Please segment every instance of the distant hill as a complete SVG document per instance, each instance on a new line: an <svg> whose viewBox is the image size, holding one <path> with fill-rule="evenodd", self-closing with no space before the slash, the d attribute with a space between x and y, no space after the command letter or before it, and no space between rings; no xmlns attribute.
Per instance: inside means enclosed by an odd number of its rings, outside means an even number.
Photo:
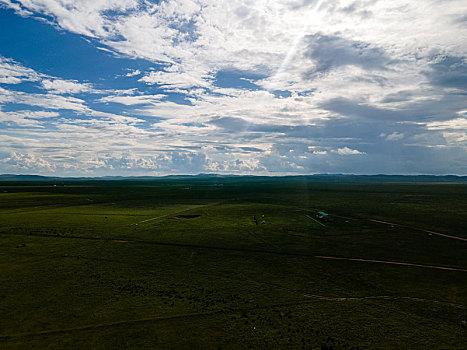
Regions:
<svg viewBox="0 0 467 350"><path fill-rule="evenodd" d="M0 181L53 181L61 178L58 177L52 177L37 175L25 175L5 174L1 174L0 177Z"/></svg>
<svg viewBox="0 0 467 350"><path fill-rule="evenodd" d="M463 182L467 182L467 176L447 175L386 175L382 174L374 175L354 175L332 174L320 174L318 175L305 176L311 180L318 180L334 182L419 182L423 183L438 182L451 182L456 183Z"/></svg>
<svg viewBox="0 0 467 350"><path fill-rule="evenodd" d="M8 182L12 181L19 182L70 181L118 181L141 180L161 180L165 179L170 180L186 179L201 180L242 180L249 181L261 179L273 181L276 180L301 180L331 182L406 182L429 183L467 183L467 176L447 175L365 175L327 174L302 175L292 176L263 176L241 175L204 174L190 175L147 176L114 176L92 177L58 177L34 175L0 174L0 182Z"/></svg>

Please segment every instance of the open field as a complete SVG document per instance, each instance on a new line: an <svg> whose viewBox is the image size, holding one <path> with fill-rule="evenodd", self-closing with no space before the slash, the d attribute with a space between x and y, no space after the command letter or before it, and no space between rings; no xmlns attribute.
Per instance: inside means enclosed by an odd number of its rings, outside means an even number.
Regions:
<svg viewBox="0 0 467 350"><path fill-rule="evenodd" d="M216 349L271 348L345 349L467 349L467 270L467 184L339 183L273 178L192 178L151 180L48 182L26 183L4 182L0 186L0 345L2 349L74 348L110 349L119 348L152 349L157 348ZM333 217L329 223L315 221L316 210L324 210ZM261 224L263 214L267 224Z"/></svg>

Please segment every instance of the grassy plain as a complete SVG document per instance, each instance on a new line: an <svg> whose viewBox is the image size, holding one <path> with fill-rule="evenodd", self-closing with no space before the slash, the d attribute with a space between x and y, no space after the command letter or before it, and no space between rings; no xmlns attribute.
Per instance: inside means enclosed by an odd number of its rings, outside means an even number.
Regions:
<svg viewBox="0 0 467 350"><path fill-rule="evenodd" d="M237 178L233 177L120 181L79 181L24 183L5 182L0 185L0 347L6 349L74 348L79 349L153 349L157 348L214 349L272 348L343 349L467 349L467 329L462 325L467 319L467 184L361 183L310 181L305 178ZM333 219L324 225L314 220L316 210L325 210ZM183 215L201 215L184 219ZM263 214L267 224L261 224Z"/></svg>

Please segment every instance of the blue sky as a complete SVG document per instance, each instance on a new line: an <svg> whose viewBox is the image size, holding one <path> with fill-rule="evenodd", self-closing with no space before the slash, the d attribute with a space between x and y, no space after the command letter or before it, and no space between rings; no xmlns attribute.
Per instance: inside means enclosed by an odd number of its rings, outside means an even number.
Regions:
<svg viewBox="0 0 467 350"><path fill-rule="evenodd" d="M215 1L79 0L0 0L0 173L38 174L68 176L197 174L202 173L276 175L325 173L384 174L467 174L467 3L463 0L416 0L412 1L352 0Z"/></svg>

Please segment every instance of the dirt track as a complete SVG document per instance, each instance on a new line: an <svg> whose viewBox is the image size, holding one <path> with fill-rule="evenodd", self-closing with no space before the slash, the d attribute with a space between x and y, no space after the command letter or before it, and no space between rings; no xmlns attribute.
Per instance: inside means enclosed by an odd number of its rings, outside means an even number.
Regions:
<svg viewBox="0 0 467 350"><path fill-rule="evenodd" d="M434 300L414 297L404 296L378 296L356 297L330 297L318 295L309 294L305 294L305 297L316 298L316 299L334 301L360 301L376 299L391 300L408 300L420 302L425 302L438 304L450 306L463 309L467 309L467 307L463 305L445 302Z"/></svg>
<svg viewBox="0 0 467 350"><path fill-rule="evenodd" d="M464 238L446 234L441 233L411 226L400 224L384 221L372 219L369 219L369 221L382 224L407 228L409 228L415 230L421 231L432 234L440 236L457 240L462 241L466 241L467 243L467 238Z"/></svg>
<svg viewBox="0 0 467 350"><path fill-rule="evenodd" d="M59 236L47 234L39 234L29 234L28 236L63 239L75 239L97 241L101 241L122 243L145 244L164 246L181 247L199 249L234 251L245 252L280 255L287 256L301 256L311 258L335 260L340 260L377 263L397 265L408 266L412 266L425 268L463 272L467 272L467 269L445 266L440 266L417 264L413 263L379 260L357 258L324 256L316 256L311 254L296 252L291 252L263 249L245 248L202 245L181 243L151 241L147 240L128 240L124 238L107 238L83 236L65 235L67 236ZM9 233L15 235L26 236L26 234L21 234Z"/></svg>
<svg viewBox="0 0 467 350"><path fill-rule="evenodd" d="M321 259L338 260L351 261L376 263L396 265L412 266L419 267L435 269L446 270L454 271L467 272L467 269L452 267L439 266L429 265L417 264L405 262L400 262L380 260L367 259L355 258L340 257L320 256L315 256L313 257Z"/></svg>

